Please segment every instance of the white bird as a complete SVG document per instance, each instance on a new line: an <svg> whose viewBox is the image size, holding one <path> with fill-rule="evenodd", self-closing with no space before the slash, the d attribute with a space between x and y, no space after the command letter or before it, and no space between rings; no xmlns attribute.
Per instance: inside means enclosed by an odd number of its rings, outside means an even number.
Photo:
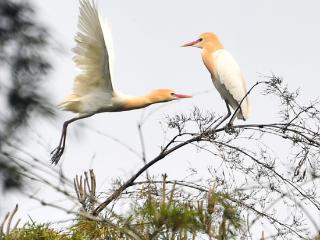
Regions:
<svg viewBox="0 0 320 240"><path fill-rule="evenodd" d="M223 46L216 35L210 32L207 32L200 35L198 39L189 43L182 45L184 47L190 46L197 47L202 49L202 59L211 76L214 85L227 105L228 114L222 119L221 123L231 116L229 105L237 112L230 121L228 125L233 123L235 116L239 119L246 120L248 119L251 113L251 107L247 93L247 85L240 68L234 58Z"/></svg>
<svg viewBox="0 0 320 240"><path fill-rule="evenodd" d="M126 95L114 90L112 80L110 65L111 61L110 50L106 43L107 36L108 28L104 25L99 16L96 6L93 1L85 0L80 0L80 13L78 23L79 30L75 38L77 45L73 50L75 54L73 59L75 63L82 71L74 80L74 85L72 94L68 95L59 106L63 110L74 112L80 115L64 122L60 141L58 147L51 152L52 156L51 160L53 164L57 164L61 157L64 151L68 125L77 120L89 117L97 113L106 112L112 112L125 111L142 108L155 103L165 102L183 98L190 98L190 95L179 94L169 89L161 89L155 90L144 96L132 96Z"/></svg>

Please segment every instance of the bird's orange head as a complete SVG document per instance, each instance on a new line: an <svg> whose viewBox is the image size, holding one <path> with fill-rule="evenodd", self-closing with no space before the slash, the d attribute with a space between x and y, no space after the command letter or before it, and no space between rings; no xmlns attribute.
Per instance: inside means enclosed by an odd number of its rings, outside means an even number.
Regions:
<svg viewBox="0 0 320 240"><path fill-rule="evenodd" d="M197 40L187 43L181 46L183 47L194 46L192 47L204 48L209 49L214 51L223 48L223 46L220 41L216 34L215 34L211 32L204 32L206 33L202 33Z"/></svg>
<svg viewBox="0 0 320 240"><path fill-rule="evenodd" d="M180 99L185 98L189 98L193 97L190 95L180 94L175 92L175 91L168 89L158 89L153 91L149 94L149 98L153 104L154 103L165 102Z"/></svg>

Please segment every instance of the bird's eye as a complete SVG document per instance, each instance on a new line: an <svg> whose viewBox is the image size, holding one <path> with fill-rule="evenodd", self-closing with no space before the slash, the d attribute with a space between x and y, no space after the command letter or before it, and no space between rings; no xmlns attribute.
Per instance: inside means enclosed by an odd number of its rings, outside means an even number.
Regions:
<svg viewBox="0 0 320 240"><path fill-rule="evenodd" d="M175 93L173 92L169 94L172 96L175 96Z"/></svg>
<svg viewBox="0 0 320 240"><path fill-rule="evenodd" d="M198 40L200 43L203 39L204 38L199 38Z"/></svg>

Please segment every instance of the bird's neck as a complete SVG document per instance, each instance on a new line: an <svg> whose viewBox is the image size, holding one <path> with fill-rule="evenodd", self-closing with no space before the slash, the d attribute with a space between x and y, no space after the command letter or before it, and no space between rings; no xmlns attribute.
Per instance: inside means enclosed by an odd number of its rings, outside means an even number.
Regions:
<svg viewBox="0 0 320 240"><path fill-rule="evenodd" d="M150 97L148 96L150 95L147 95L143 96L139 96L131 97L124 102L122 106L123 110L130 110L142 108L149 106L149 105L154 103Z"/></svg>
<svg viewBox="0 0 320 240"><path fill-rule="evenodd" d="M213 58L214 53L222 49L224 49L223 45L218 41L216 44L209 44L204 47L202 51L202 59L206 67L213 77L216 79L216 62L214 56Z"/></svg>
<svg viewBox="0 0 320 240"><path fill-rule="evenodd" d="M218 40L220 39L216 39L213 41L207 42L203 47L203 51L209 52L212 53L218 50L223 49L224 49L224 47L220 41Z"/></svg>

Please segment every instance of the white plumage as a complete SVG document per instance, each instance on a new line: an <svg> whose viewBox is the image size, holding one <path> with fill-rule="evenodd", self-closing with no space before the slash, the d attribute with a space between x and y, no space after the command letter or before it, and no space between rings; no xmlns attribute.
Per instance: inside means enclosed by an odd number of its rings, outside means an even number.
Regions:
<svg viewBox="0 0 320 240"><path fill-rule="evenodd" d="M75 39L77 46L72 50L75 54L73 59L77 67L81 69L81 73L74 80L73 92L65 98L63 102L59 105L61 109L79 114L78 117L73 118L64 122L60 141L58 147L53 150L51 160L53 164L57 164L61 157L64 151L68 125L77 120L89 117L97 113L105 112L126 111L145 107L157 103L170 101L182 98L189 98L189 95L178 94L169 89L161 89L155 90L144 96L132 96L126 95L114 90L112 82L112 72L111 68L112 64L112 44L110 30L103 22L98 13L96 6L92 0L80 0L80 12L78 24L79 31L76 35Z"/></svg>
<svg viewBox="0 0 320 240"><path fill-rule="evenodd" d="M236 111L237 111L234 117L233 116L229 122L229 126L233 123L235 116L240 119L247 120L250 116L251 112L251 108L248 96L247 96L247 84L239 66L232 55L226 50L223 47L217 36L213 33L208 32L200 35L199 39L183 45L184 47L191 46L197 47L202 49L202 58L204 63L211 75L213 83L220 95L225 101L227 107L228 113L226 117L222 119L221 123L231 115L229 105Z"/></svg>
<svg viewBox="0 0 320 240"><path fill-rule="evenodd" d="M240 67L233 57L228 51L224 49L216 50L212 55L216 64L217 79L213 76L213 82L218 91L223 99L227 101L231 107L235 110L237 109L241 101L245 96L247 92L247 85L242 73ZM237 114L237 118L245 120L249 118L251 113L249 98L245 98L241 104L240 110Z"/></svg>
<svg viewBox="0 0 320 240"><path fill-rule="evenodd" d="M94 113L102 107L106 108L110 107L110 110L115 107L116 107L112 98L117 98L117 94L114 93L110 68L110 58L108 49L105 42L104 32L110 32L105 23L102 29L102 27L99 15L93 1L91 4L89 1L81 0L80 3L80 12L78 25L79 31L76 35L75 40L77 44L73 51L75 55L73 59L77 67L83 71L74 79L73 93L65 98L65 99L60 105L64 110L68 110L82 114ZM104 27L107 30L103 30Z"/></svg>

